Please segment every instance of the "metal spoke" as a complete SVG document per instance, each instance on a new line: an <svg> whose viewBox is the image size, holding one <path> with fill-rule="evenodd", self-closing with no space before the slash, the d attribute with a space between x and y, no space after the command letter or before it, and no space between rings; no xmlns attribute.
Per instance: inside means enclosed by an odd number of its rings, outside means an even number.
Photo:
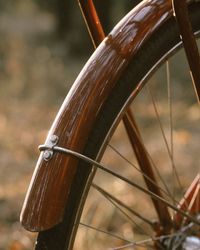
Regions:
<svg viewBox="0 0 200 250"><path fill-rule="evenodd" d="M97 228L95 227L82 222L80 222L79 225L80 225L95 231L99 233L102 233L117 239L127 242L128 243L124 245L116 248L111 248L109 249L115 250L120 249L124 249L128 247L141 246L142 246L146 247L147 245L153 249L154 249L154 247L148 244L152 243L152 242L160 239L164 237L156 237L149 239L141 241L135 242L128 240L121 236L107 231L102 229ZM167 237L169 237L168 235ZM162 249L162 246L161 247Z"/></svg>
<svg viewBox="0 0 200 250"><path fill-rule="evenodd" d="M102 229L97 228L95 227L82 222L79 223L79 224L85 227L101 233L105 234L114 238L119 239L123 241L131 243L131 241L126 239L123 237L119 235L117 235L115 234Z"/></svg>
<svg viewBox="0 0 200 250"><path fill-rule="evenodd" d="M155 224L149 220L142 216L138 213L125 204L124 203L102 188L94 183L91 185L104 196L107 198L111 199L112 200L116 203L120 205L122 207L129 211L130 213L139 218L143 221L145 222L153 228ZM135 223L131 218L132 223L133 222L138 226L140 226Z"/></svg>
<svg viewBox="0 0 200 250"><path fill-rule="evenodd" d="M172 158L174 158L173 137L173 117L172 110L173 112L172 107L172 94L171 79L170 72L169 61L167 61L166 64L166 74L167 80L168 96L169 113L170 130L170 149Z"/></svg>
<svg viewBox="0 0 200 250"><path fill-rule="evenodd" d="M129 243L118 247L112 248L110 249L114 250L118 250L125 249L129 247L140 246L148 246L146 245L152 242L152 239L146 239L141 241ZM153 241L155 242L159 240L164 240L168 239L182 235L182 231L179 231L181 232L177 232L172 234L162 236L154 237L153 236ZM153 247L152 245L152 249L155 249L154 245ZM163 248L161 249L166 249L161 246L161 245L159 246ZM151 247L149 244L148 247Z"/></svg>
<svg viewBox="0 0 200 250"><path fill-rule="evenodd" d="M123 118L124 125L128 135L129 139L137 160L138 164L142 171L143 172L156 184L154 184L144 177L144 180L147 187L149 191L162 198L163 198L163 196L158 186L152 166L145 149L142 143L141 137L133 116L131 110L129 109ZM153 204L159 219L160 223L165 230L166 233L171 229L172 225L171 217L169 211L168 212L168 207L159 201L154 199L151 197Z"/></svg>
<svg viewBox="0 0 200 250"><path fill-rule="evenodd" d="M132 243L117 247L109 249L111 250L115 250L128 249L126 248L130 249L130 247L133 249L138 246L142 247L142 248L146 249L148 243L151 243L149 242L140 242L142 243L138 242L140 243ZM148 245L149 248L154 249L155 249L154 246L152 246Z"/></svg>
<svg viewBox="0 0 200 250"><path fill-rule="evenodd" d="M169 239L173 237L178 237L180 236L185 237L182 233L186 231L192 226L190 225L186 227L182 230L175 233L174 233L167 235L155 237L151 237L151 238L140 241L132 241L128 240L121 236L105 230L101 229L95 227L82 222L79 223L79 224L85 227L107 235L117 239L123 240L123 241L127 242L127 244L117 247L111 248L109 249L116 250L125 249L127 248L140 246L141 247L147 247L147 246L153 249L154 249L154 246L152 245L148 245L154 242L158 242L158 240L164 240ZM161 244L160 246L159 244L160 249L164 249Z"/></svg>
<svg viewBox="0 0 200 250"><path fill-rule="evenodd" d="M111 250L119 250L129 248L130 250L130 247L134 249L135 249L135 247L139 246L143 248L144 246L145 250L148 245L148 249L151 248L149 249L154 249L156 248L152 245L149 245L152 243L152 239L148 239L146 240L135 242L130 243L117 247L111 248ZM162 249L164 250L163 246Z"/></svg>
<svg viewBox="0 0 200 250"><path fill-rule="evenodd" d="M170 72L169 61L167 61L166 64L166 74L167 82L168 96L169 114L170 133L170 146L171 156L173 160L174 158L174 148L173 131L173 122L172 105L172 92L171 79ZM173 175L172 179L173 185L173 197L175 197L175 187L176 171L173 164L172 163ZM174 204L175 206L175 203Z"/></svg>
<svg viewBox="0 0 200 250"><path fill-rule="evenodd" d="M139 232L145 235L149 235L147 236L152 237L146 232L145 231L145 230L136 223L123 209L118 206L120 205L118 205L112 200L107 196L99 191L100 190L95 189L102 194L109 202L127 218L128 218L129 221L135 226L136 226L138 231L141 231Z"/></svg>
<svg viewBox="0 0 200 250"><path fill-rule="evenodd" d="M138 227L139 231L145 235L148 235L154 242L154 238L142 228L134 221L130 217L130 216L121 209L117 204L118 204L129 211L131 213L135 216L139 218L143 221L150 225L152 228L153 230L154 228L156 232L156 230L155 225L156 224L142 216L134 210L132 209L121 201L109 193L99 186L93 183L92 186L98 191L107 199L123 214L135 225ZM158 241L157 243L160 247L160 249L164 248L159 243Z"/></svg>
<svg viewBox="0 0 200 250"><path fill-rule="evenodd" d="M172 168L175 174L177 181L178 184L181 190L183 190L182 183L181 185L180 179L177 172L174 161L173 157L171 153L171 149L170 151L169 145L167 141L163 126L161 122L160 116L158 110L156 102L151 91L150 87L148 85L147 89L149 94L151 98L155 113L159 126L161 131L166 148L172 165Z"/></svg>
<svg viewBox="0 0 200 250"><path fill-rule="evenodd" d="M123 155L113 146L110 144L108 144L109 147L123 159L130 165L136 169L139 172L153 184L155 185L168 197L176 204L177 204L178 206L179 202L175 200L175 199L168 188L164 180L160 174L157 168L154 163L152 158L146 150L146 153L151 161L154 168L156 172L156 173L160 179L166 189L165 191L161 186L159 186L148 176L140 169L134 164Z"/></svg>

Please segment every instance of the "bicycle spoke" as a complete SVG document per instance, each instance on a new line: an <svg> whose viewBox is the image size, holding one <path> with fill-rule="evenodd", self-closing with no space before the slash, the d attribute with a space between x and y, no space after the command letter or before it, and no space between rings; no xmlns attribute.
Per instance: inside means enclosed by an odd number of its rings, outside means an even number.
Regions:
<svg viewBox="0 0 200 250"><path fill-rule="evenodd" d="M171 79L170 72L169 61L167 61L166 64L166 73L167 81L168 97L169 113L170 130L170 150L172 158L174 158L174 153L173 132L173 123L172 106L172 92Z"/></svg>
<svg viewBox="0 0 200 250"><path fill-rule="evenodd" d="M160 174L160 171L159 173L158 169L154 163L152 158L146 149L146 148L140 135L140 134L139 130L137 126L134 126L133 129L135 129L137 133L140 137L140 138L139 142L141 143L144 153L147 157L148 158L151 160L151 164L149 161L149 167L150 169L153 165L153 167L164 186L165 187L168 194L171 198L173 200L174 200L173 196L167 186L164 180ZM131 120L133 123L134 125L135 123L135 122L134 118L130 109L129 108L127 115ZM140 171L144 174L145 178L149 179L149 181L151 181L155 185L160 188L154 180L147 175L142 171ZM167 193L163 190L161 190L165 192L163 193Z"/></svg>
<svg viewBox="0 0 200 250"><path fill-rule="evenodd" d="M175 174L177 182L180 188L180 190L183 190L183 186L182 185L176 169L173 157L170 150L164 130L163 126L161 122L160 116L158 110L156 102L151 91L149 86L147 86L147 89L149 94L151 98L152 103L154 108L155 114L160 128L166 148L171 162L172 168Z"/></svg>
<svg viewBox="0 0 200 250"><path fill-rule="evenodd" d="M173 123L172 106L172 88L171 81L170 70L169 61L167 61L166 64L166 70L167 86L168 92L167 90L168 95L168 99L169 113L170 135L170 150L172 159L174 159L174 148L173 131ZM173 197L175 197L175 187L176 171L172 164L173 171L172 182L173 183L172 185L173 189L172 194L173 192Z"/></svg>
<svg viewBox="0 0 200 250"><path fill-rule="evenodd" d="M153 242L152 239L146 239L146 240L135 242L126 244L118 247L112 248L110 249L113 250L119 250L128 248L132 247L131 248L135 249L135 247L139 246L141 250L141 247L145 249L146 250L147 245L149 250L150 247L150 249L154 249L156 248L152 245L149 245ZM160 247L160 250L164 249L161 245Z"/></svg>
<svg viewBox="0 0 200 250"><path fill-rule="evenodd" d="M145 222L153 228L154 227L154 223L142 216L138 213L125 204L121 201L115 197L111 194L106 191L102 188L94 183L91 185L105 197L112 200L122 207L129 211L130 213L139 218L143 221ZM134 224L136 224L135 221ZM131 220L133 223L132 219Z"/></svg>
<svg viewBox="0 0 200 250"><path fill-rule="evenodd" d="M116 203L103 193L98 190L96 191L100 192L112 205L126 217L130 222L132 224L135 226L136 226L137 230L143 235L149 235L147 236L152 237L146 232L145 231L145 230L134 221L124 210L119 207L120 206L116 204Z"/></svg>
<svg viewBox="0 0 200 250"><path fill-rule="evenodd" d="M153 184L157 186L160 190L161 191L177 205L179 204L179 202L175 200L175 199L170 192L166 184L161 175L160 175L158 170L154 163L152 158L151 157L148 153L146 150L146 152L148 156L152 163L152 165L156 171L156 173L159 177L161 181L166 189L165 191L161 186L156 185L158 184L156 183L140 169L134 164L123 155L114 147L110 144L108 144L109 147L124 160L131 166L135 169L140 173Z"/></svg>
<svg viewBox="0 0 200 250"><path fill-rule="evenodd" d="M118 250L125 249L129 247L139 246L143 246L146 247L147 245L148 244L152 242L152 239L146 239L141 241L129 243L118 247L112 248L112 250ZM178 232L176 233L175 233L167 235L155 237L153 237L153 241L156 242L158 242L159 240L163 240L170 239L171 238L180 236L182 233L183 232ZM162 248L159 249L167 249L162 246L162 245L158 246ZM154 245L153 247L152 245L152 249L155 249ZM149 244L148 247L151 247Z"/></svg>
<svg viewBox="0 0 200 250"><path fill-rule="evenodd" d="M127 249L131 249L129 248L135 249L135 247L139 246L141 250L144 249L146 249L147 245L147 244L142 244L144 243L139 244L133 243L129 243L131 244L127 244L119 247L112 248L109 250L116 250ZM154 249L154 247L149 245L148 245L149 249Z"/></svg>
<svg viewBox="0 0 200 250"><path fill-rule="evenodd" d="M128 244L115 248L108 248L114 250L120 249L124 249L128 247L141 246L147 247L145 246L149 245L147 246L151 247L149 244L153 242L153 240L157 240L160 238L153 238L137 242L134 242L124 238L124 237L114 234L105 230L101 229L95 227L82 222L78 223L82 226L83 226L90 229L99 232L97 233L102 233L112 237L123 241L128 242ZM153 246L152 247L153 249Z"/></svg>
<svg viewBox="0 0 200 250"><path fill-rule="evenodd" d="M93 183L92 186L98 191L107 199L123 214L136 226L137 226L137 229L139 229L140 233L143 233L143 235L146 235L150 237L153 243L154 239L149 233L145 232L143 228L140 226L126 213L117 205L116 204L116 203L120 205L121 206L126 209L135 216L139 218L143 221L150 225L156 232L156 230L155 223L149 220L142 216L138 213L126 205L118 199L103 189L97 185ZM159 242L156 243L160 246L160 250L161 249L163 248Z"/></svg>
<svg viewBox="0 0 200 250"><path fill-rule="evenodd" d="M123 118L123 120L129 139L133 149L140 168L141 168L141 171L145 173L149 178L153 180L153 183L151 182L144 176L144 180L149 191L150 191L160 197L163 198L159 188L150 162L142 143L141 144L141 139L136 125L133 117L132 114L129 109L126 114ZM168 209L169 208L159 201L154 199L151 197L154 206L158 216L161 224L166 231L170 230L171 226L171 218Z"/></svg>
<svg viewBox="0 0 200 250"><path fill-rule="evenodd" d="M79 223L79 224L87 228L91 229L100 233L102 233L117 239L127 242L131 243L131 241L127 239L126 239L123 237L119 235L117 235L115 234L102 229L97 228L95 227L82 222Z"/></svg>
<svg viewBox="0 0 200 250"><path fill-rule="evenodd" d="M156 171L156 173L160 179L162 183L166 189L165 191L161 186L160 186L155 183L152 179L143 172L134 164L123 155L114 147L110 144L108 144L109 147L124 160L131 166L133 167L141 174L146 178L153 184L157 186L160 190L161 191L176 204L178 205L179 203L180 202L176 201L172 194L171 194L169 189L168 189L167 185L162 177L159 172L157 167L156 167L154 162L153 161L153 160L147 151L146 152L147 155L151 161L151 163L153 167Z"/></svg>

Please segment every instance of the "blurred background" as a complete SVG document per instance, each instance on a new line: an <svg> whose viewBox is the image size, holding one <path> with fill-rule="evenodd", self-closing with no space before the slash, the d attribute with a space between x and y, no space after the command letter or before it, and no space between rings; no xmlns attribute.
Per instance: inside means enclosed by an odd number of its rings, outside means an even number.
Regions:
<svg viewBox="0 0 200 250"><path fill-rule="evenodd" d="M45 137L52 121L73 81L93 50L92 44L90 40L76 1L70 0L51 0L47 1L31 0L9 0L0 2L0 115L0 250L10 249L11 250L19 250L32 249L33 240L33 236L22 229L19 222L19 216L24 197L38 156L38 145L44 142ZM104 1L98 0L96 3L100 12L101 17L104 21L106 32L130 9L139 1L124 0L114 1L116 0Z"/></svg>
<svg viewBox="0 0 200 250"><path fill-rule="evenodd" d="M46 1L32 0L9 0L0 2L0 129L0 250L28 250L33 248L35 235L24 231L19 222L19 215L38 155L38 145L43 143L53 120L69 89L81 69L93 51L93 48L76 0L50 0ZM176 99L175 107L177 112L173 119L179 123L175 128L174 137L179 149L175 151L177 161L185 165L182 176L187 186L188 172L186 176L188 165L199 172L200 158L188 155L188 149L194 150L199 157L198 145L199 123L200 118L199 107L194 105L196 98L192 90L191 93L188 87L192 88L185 58L183 53L179 53L178 57L170 63L173 70L170 75L173 80ZM161 153L161 138L155 133L158 129L152 121L154 117L153 106L148 99L144 99L143 93L138 98L138 104L133 109L138 108L139 120L145 135L153 135L147 139L147 143L156 162L161 165L165 164L167 169L169 164ZM95 0L103 24L107 33L139 0ZM97 175L99 181L104 180L104 185L110 185L111 190L115 190L126 199L132 201L129 197L126 186L122 187L117 184ZM115 146L124 153L132 156L123 143L125 136L119 126L119 131L114 137ZM168 116L168 100L161 97L160 115L166 126L165 112ZM160 70L155 78L151 80L153 84L166 82L166 68ZM96 207L91 211L92 205L85 208L85 214L89 214L89 219L92 211L95 219L99 218L99 208L104 216L103 209ZM117 225L121 234L133 236L133 231L127 224L122 228ZM160 94L156 85L151 89L161 96L168 91L161 85ZM108 151L108 160L111 165L115 163L113 159L120 161ZM93 249L88 242L84 248L78 243L77 249ZM80 238L86 238L87 231L79 234ZM137 206L137 196L131 196ZM110 222L115 211L109 208L111 212ZM97 244L105 242L101 237ZM165 128L167 134L170 135L169 128ZM187 103L181 102L187 96ZM173 76L178 73L180 79ZM190 129L191 122L194 126ZM98 209L98 217L95 215ZM105 249L100 245L100 249ZM166 178L170 179L169 174Z"/></svg>

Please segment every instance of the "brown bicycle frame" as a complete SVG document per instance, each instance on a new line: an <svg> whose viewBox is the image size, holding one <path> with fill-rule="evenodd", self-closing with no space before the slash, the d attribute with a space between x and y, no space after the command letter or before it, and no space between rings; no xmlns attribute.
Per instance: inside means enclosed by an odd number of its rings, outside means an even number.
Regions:
<svg viewBox="0 0 200 250"><path fill-rule="evenodd" d="M131 59L140 48L149 38L153 32L169 18L173 15L173 10L171 0L153 0L149 1L144 1L130 12L113 30L104 40L92 56L81 72L65 100L49 132L46 142L47 145L54 134L58 137L58 142L59 147L67 148L80 153L83 151L86 142L99 110L109 95L116 83L121 73ZM78 159L58 153L54 153L50 160L45 160L44 154L49 152L43 152L40 156L25 200L21 215L21 221L25 228L31 231L40 231L48 229L61 222L73 179L76 173L78 163ZM89 9L89 20L93 23L94 29L90 28L90 33L97 35L92 35L95 47L104 37L103 29L99 25L98 16L96 15L92 0L85 1L80 2L85 3L84 8ZM97 27L103 33L100 37ZM88 12L83 9L84 13Z"/></svg>
<svg viewBox="0 0 200 250"><path fill-rule="evenodd" d="M160 197L164 198L160 190L155 177L153 170L152 164L151 164L145 148L141 140L140 134L131 109L128 109L124 115L122 119L128 136L134 152L135 154L141 170L144 174L144 180L148 188L148 190ZM95 48L102 42L105 37L104 31L95 8L92 0L87 1L83 0L78 0L84 18L91 38L93 42ZM159 220L159 227L157 226L157 234L161 233L161 231L159 228L165 228L165 232L162 232L167 234L172 227L172 223L170 214L166 205L161 202L156 200L152 197L152 201L157 212Z"/></svg>

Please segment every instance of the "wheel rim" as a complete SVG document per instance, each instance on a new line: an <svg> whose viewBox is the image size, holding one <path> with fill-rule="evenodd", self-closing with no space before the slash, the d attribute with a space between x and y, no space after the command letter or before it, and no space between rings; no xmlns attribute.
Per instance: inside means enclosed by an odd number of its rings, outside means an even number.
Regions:
<svg viewBox="0 0 200 250"><path fill-rule="evenodd" d="M194 104L196 97L192 90L192 85L187 72L186 76L181 75L181 81L176 78L171 70L178 61L182 60L182 53L178 53L175 59L169 60L166 64L150 82L135 99L131 107L138 116L135 117L140 128L140 134L142 134L142 144L145 144L146 154L153 168L156 176L157 184L161 187L164 199L171 202L173 206L179 207L198 219L198 214L200 213L199 196L199 172L200 160L198 150L198 131L200 115L198 104ZM199 245L199 227L185 219L175 212L169 211L170 215L173 219L167 229L160 221L158 214L154 211L155 207L149 197L144 198L142 194L134 191L127 185L112 179L109 177L97 172L90 194L98 200L92 202L88 199L82 216L75 247L83 249L181 249L191 250L195 243L198 250ZM125 170L123 174L127 175L138 183L145 187L140 171L136 170L133 165L140 170L137 157L133 155L133 149L127 136L124 129L124 125L120 123L107 148L101 163L119 172ZM161 85L160 91L155 85L156 81L158 83L165 81L166 86ZM188 82L187 93L185 94L186 87L182 88L180 84L184 82ZM185 192L189 194L185 202L182 200ZM124 207L125 203L131 210L135 206L134 213ZM181 68L176 67L175 71L188 72ZM157 100L154 94L161 93L161 98ZM124 142L129 145L129 150L124 146ZM164 71L165 79L160 73ZM141 231L145 231L146 235L142 235ZM100 187L102 180L104 180L104 184ZM162 92L168 93L165 97ZM119 199L124 204L119 204ZM100 201L100 205L97 205L97 201ZM196 206L195 210L190 208ZM193 182L193 189L190 187ZM155 170L154 165L158 166ZM190 171L187 170L190 165ZM183 100L187 100L183 104Z"/></svg>

